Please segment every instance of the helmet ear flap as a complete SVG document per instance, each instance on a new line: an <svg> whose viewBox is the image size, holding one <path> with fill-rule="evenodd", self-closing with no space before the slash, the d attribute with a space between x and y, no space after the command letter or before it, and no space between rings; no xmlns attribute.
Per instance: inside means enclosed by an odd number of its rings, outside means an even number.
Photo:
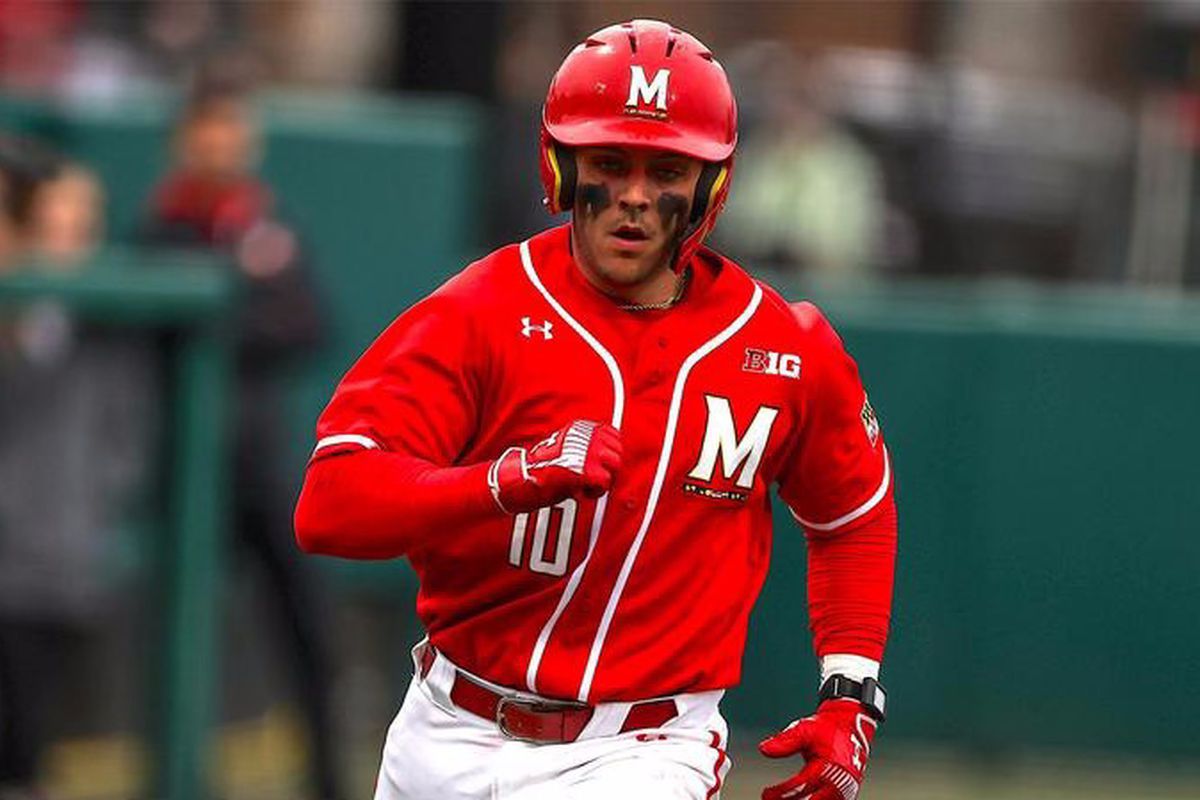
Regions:
<svg viewBox="0 0 1200 800"><path fill-rule="evenodd" d="M576 188L577 176L577 169L573 150L551 139L546 145L546 156L555 176L552 201L557 207L550 210L555 213L566 211L572 208Z"/></svg>
<svg viewBox="0 0 1200 800"><path fill-rule="evenodd" d="M713 195L723 182L727 166L726 162L711 162L704 165L697 183L690 215L689 224L695 224L702 220L709 207Z"/></svg>

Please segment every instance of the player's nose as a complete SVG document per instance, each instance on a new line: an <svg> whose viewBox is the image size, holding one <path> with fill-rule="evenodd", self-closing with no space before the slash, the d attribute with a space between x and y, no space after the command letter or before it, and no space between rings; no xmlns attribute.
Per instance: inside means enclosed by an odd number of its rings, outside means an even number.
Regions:
<svg viewBox="0 0 1200 800"><path fill-rule="evenodd" d="M645 210L649 208L651 201L650 187L645 175L637 172L625 182L618 197L618 201L623 208Z"/></svg>

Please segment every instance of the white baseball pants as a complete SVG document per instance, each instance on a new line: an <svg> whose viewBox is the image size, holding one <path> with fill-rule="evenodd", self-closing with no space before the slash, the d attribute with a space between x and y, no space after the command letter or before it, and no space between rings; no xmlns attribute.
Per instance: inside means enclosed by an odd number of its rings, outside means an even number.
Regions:
<svg viewBox="0 0 1200 800"><path fill-rule="evenodd" d="M718 708L721 691L679 695L674 698L681 713L662 727L619 733L630 703L601 703L576 742L557 744L528 743L506 737L494 722L454 706L449 696L457 668L439 653L424 679L417 668L403 703L387 734L374 800L638 800L642 798L690 800L717 799L731 763L726 751L729 729ZM499 691L494 685L473 676L476 681Z"/></svg>

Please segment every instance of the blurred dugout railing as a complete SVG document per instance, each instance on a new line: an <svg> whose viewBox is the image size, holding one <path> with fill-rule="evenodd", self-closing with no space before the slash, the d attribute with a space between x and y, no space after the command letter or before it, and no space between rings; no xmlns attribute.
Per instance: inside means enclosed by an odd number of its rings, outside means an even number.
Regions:
<svg viewBox="0 0 1200 800"><path fill-rule="evenodd" d="M893 703L888 739L935 740L977 752L1047 746L1200 757L1200 744L1187 721L1200 710L1200 695L1173 688L1200 656L1193 609L1200 607L1200 544L1194 460L1200 441L1192 416L1200 405L1200 301L1122 291L1045 290L1024 284L911 284L856 287L852 292L792 287L791 296L815 296L841 331L862 369L895 459L902 533L894 627L885 669ZM318 277L329 301L335 340L296 381L290 414L297 480L312 442L312 423L343 369L395 315L482 250L479 195L493 189L480 166L488 121L476 106L448 101L344 101L278 98L269 104L266 174L311 242ZM772 572L753 622L743 682L725 704L732 724L749 732L779 725L811 706L816 673L805 628L802 537L781 514ZM146 102L135 107L73 114L21 106L0 109L6 127L39 134L97 168L110 189L114 235L132 229L168 141L166 102ZM163 768L171 798L200 797L200 747L177 751L211 715L205 681L191 684L177 662L169 760ZM397 615L411 615L412 574L397 564L364 566L328 562L346 591L383 588L398 597ZM190 372L175 422L216 406L218 359L211 340L196 340L201 364ZM179 591L185 595L212 580L216 562L203 556L182 563ZM180 624L169 633L176 653L201 645L205 632ZM197 494L186 494L209 526L216 506ZM403 642L396 642L395 697L403 688ZM1165 682L1167 701L1143 689L1149 676ZM193 468L208 474L216 453L204 450ZM129 306L151 313L158 303L146 295ZM189 491L220 493L215 481Z"/></svg>

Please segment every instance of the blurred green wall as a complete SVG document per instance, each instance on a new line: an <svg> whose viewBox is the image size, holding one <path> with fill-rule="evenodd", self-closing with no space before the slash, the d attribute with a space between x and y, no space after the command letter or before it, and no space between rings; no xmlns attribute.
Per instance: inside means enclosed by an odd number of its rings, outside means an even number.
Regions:
<svg viewBox="0 0 1200 800"><path fill-rule="evenodd" d="M1200 579L1200 495L1194 463L1200 440L1192 415L1200 405L1200 301L1091 290L1054 290L996 284L861 288L854 292L808 291L822 304L857 358L893 454L901 528L893 627L882 679L891 692L888 736L930 738L989 753L1056 747L1200 756L1193 720L1200 711L1200 692L1187 688L1200 656ZM743 684L729 700L733 719L756 729L781 724L811 705L815 667L805 631L802 536L786 514L777 514L776 552L769 581L753 625Z"/></svg>
<svg viewBox="0 0 1200 800"><path fill-rule="evenodd" d="M1200 605L1200 491L1193 462L1200 440L1192 417L1200 404L1200 303L1176 298L975 284L860 287L853 293L793 288L792 296L812 295L823 305L858 360L893 453L902 527L894 626L883 678L892 693L888 738L931 738L986 752L1044 745L1200 755L1191 721L1200 711L1200 694L1190 685L1200 653L1196 615ZM269 100L266 170L312 248L334 321L335 340L296 381L291 414L297 479L312 439L311 426L339 375L389 320L481 249L479 194L489 188L479 165L486 120L477 108L449 100L353 100L291 96ZM786 514L779 515L772 572L753 622L743 684L725 705L734 725L764 731L811 709L816 673L806 628L803 537ZM114 235L131 230L167 147L168 102L152 101L125 108L69 114L11 104L0 108L0 123L48 136L99 169L111 193ZM411 596L411 579L402 567L387 565L350 571Z"/></svg>

